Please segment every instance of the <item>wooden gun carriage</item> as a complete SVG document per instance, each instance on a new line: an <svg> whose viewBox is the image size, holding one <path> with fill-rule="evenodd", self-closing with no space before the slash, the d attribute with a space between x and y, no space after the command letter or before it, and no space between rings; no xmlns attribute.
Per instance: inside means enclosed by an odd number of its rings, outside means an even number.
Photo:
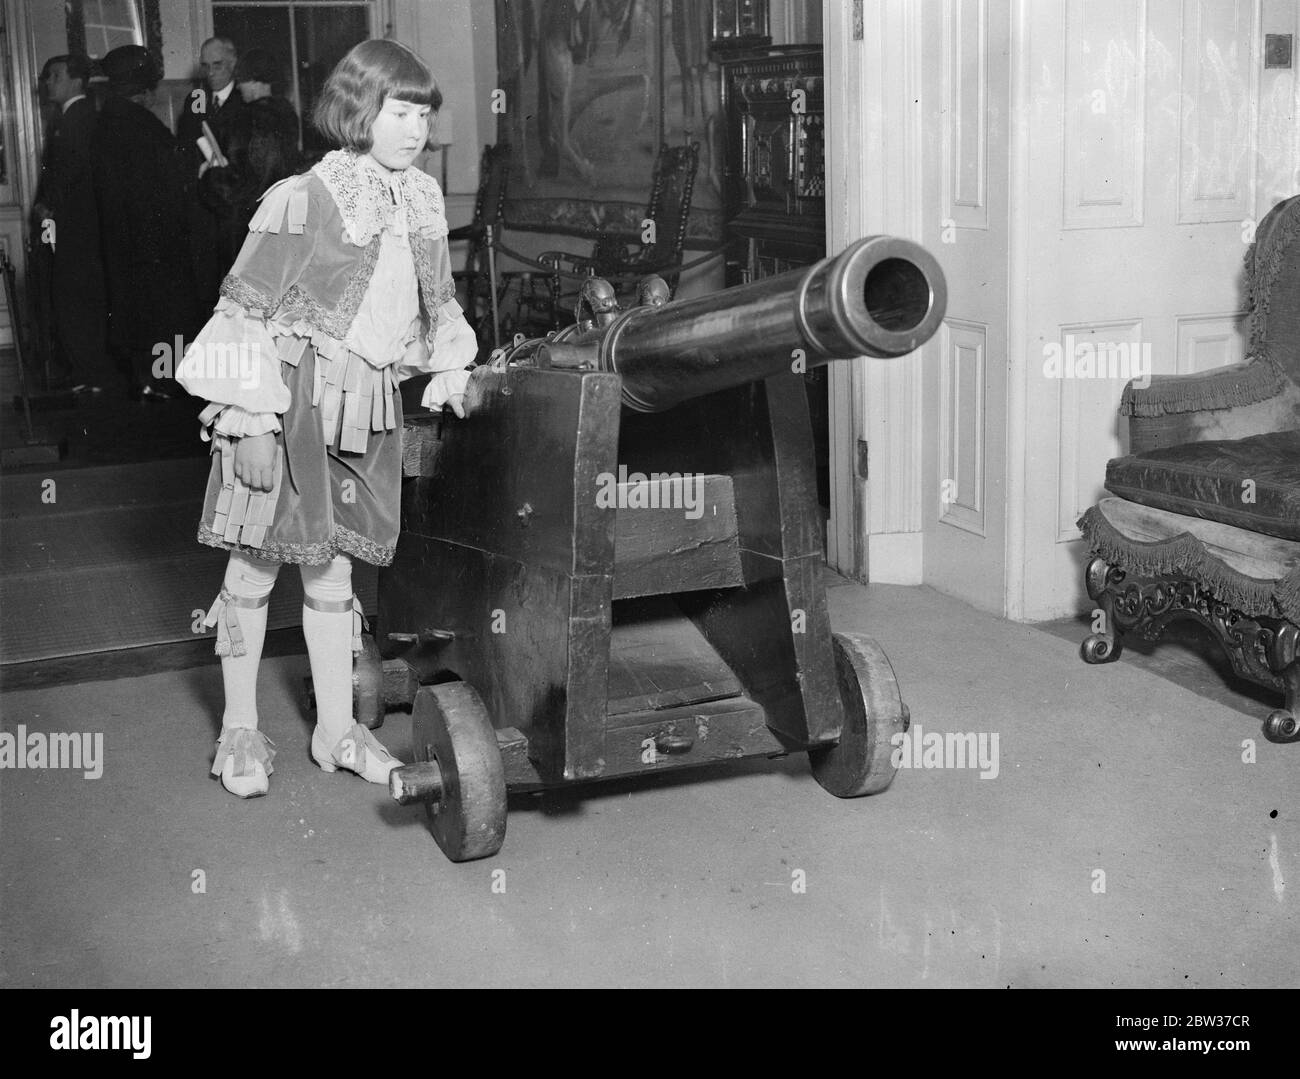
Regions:
<svg viewBox="0 0 1300 1079"><path fill-rule="evenodd" d="M893 778L891 738L909 724L887 656L869 637L832 634L822 582L823 524L816 494L812 439L800 370L837 357L906 355L929 339L943 318L946 296L942 272L924 248L893 237L871 237L812 267L700 298L667 302L662 281L647 279L635 306L620 312L606 283L585 282L576 326L505 350L472 375L468 419L430 416L408 419L402 532L394 564L379 575L378 636L390 656L381 669L373 647L359 671L361 721L378 726L385 705L411 703L415 762L392 772L391 794L401 804L424 803L437 845L455 862L493 855L504 840L508 793L742 758L808 752L815 779L833 795L851 797L882 791Z"/></svg>

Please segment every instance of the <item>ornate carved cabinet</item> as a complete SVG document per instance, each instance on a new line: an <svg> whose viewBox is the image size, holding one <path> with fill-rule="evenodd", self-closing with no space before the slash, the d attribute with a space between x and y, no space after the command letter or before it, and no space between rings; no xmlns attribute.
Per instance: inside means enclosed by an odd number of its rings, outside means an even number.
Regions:
<svg viewBox="0 0 1300 1079"><path fill-rule="evenodd" d="M823 62L821 45L794 45L770 47L721 57L723 109L728 124L724 197L728 241L727 284L736 285L810 264L825 256L825 190ZM820 504L829 507L827 373L823 367L805 374L815 441Z"/></svg>

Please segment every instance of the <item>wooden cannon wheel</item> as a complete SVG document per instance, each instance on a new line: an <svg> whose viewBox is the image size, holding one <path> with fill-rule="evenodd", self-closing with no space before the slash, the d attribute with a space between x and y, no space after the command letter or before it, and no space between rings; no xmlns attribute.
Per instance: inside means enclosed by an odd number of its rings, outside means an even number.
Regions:
<svg viewBox="0 0 1300 1079"><path fill-rule="evenodd" d="M890 738L907 730L909 719L892 667L883 650L874 639L863 635L835 633L833 639L838 684L844 706L845 720L840 740L837 745L811 750L809 756L814 777L824 789L838 797L847 798L877 793L888 787L897 771L890 759L895 748Z"/></svg>
<svg viewBox="0 0 1300 1079"><path fill-rule="evenodd" d="M462 681L420 687L412 709L412 740L416 762L436 761L441 773L440 794L425 804L432 833L441 850L451 861L462 862L491 856L499 850L506 834L507 796L504 768L491 718L476 690Z"/></svg>
<svg viewBox="0 0 1300 1079"><path fill-rule="evenodd" d="M384 681L382 663L378 647L372 635L364 634L361 639L363 648L354 658L352 681L354 712L355 721L369 729L375 729L381 726L385 718Z"/></svg>

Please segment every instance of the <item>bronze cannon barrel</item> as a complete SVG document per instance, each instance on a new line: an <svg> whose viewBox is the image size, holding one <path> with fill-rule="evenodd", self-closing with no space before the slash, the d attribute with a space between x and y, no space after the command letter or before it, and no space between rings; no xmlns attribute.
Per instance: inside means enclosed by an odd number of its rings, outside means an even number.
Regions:
<svg viewBox="0 0 1300 1079"><path fill-rule="evenodd" d="M859 356L890 357L905 355L924 344L937 331L946 310L946 283L937 261L921 246L898 237L878 236L861 239L840 254L810 267L692 299L629 309L604 326L553 345L555 353L596 349L595 366L622 376L624 404L638 411L660 411L682 401L791 370L807 369L833 360Z"/></svg>

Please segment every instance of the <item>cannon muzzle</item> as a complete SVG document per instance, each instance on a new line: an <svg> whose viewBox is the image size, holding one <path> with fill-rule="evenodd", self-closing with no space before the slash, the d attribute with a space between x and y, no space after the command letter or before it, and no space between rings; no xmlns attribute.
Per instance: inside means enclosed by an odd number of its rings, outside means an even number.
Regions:
<svg viewBox="0 0 1300 1079"><path fill-rule="evenodd" d="M657 412L689 399L787 371L807 369L833 360L859 356L892 357L904 355L923 345L937 330L946 310L946 283L937 261L921 246L897 237L878 236L861 239L840 254L803 269L696 298L652 306L638 306L610 318L606 324L549 344L541 353L557 366L593 366L622 375L624 404L637 411Z"/></svg>

